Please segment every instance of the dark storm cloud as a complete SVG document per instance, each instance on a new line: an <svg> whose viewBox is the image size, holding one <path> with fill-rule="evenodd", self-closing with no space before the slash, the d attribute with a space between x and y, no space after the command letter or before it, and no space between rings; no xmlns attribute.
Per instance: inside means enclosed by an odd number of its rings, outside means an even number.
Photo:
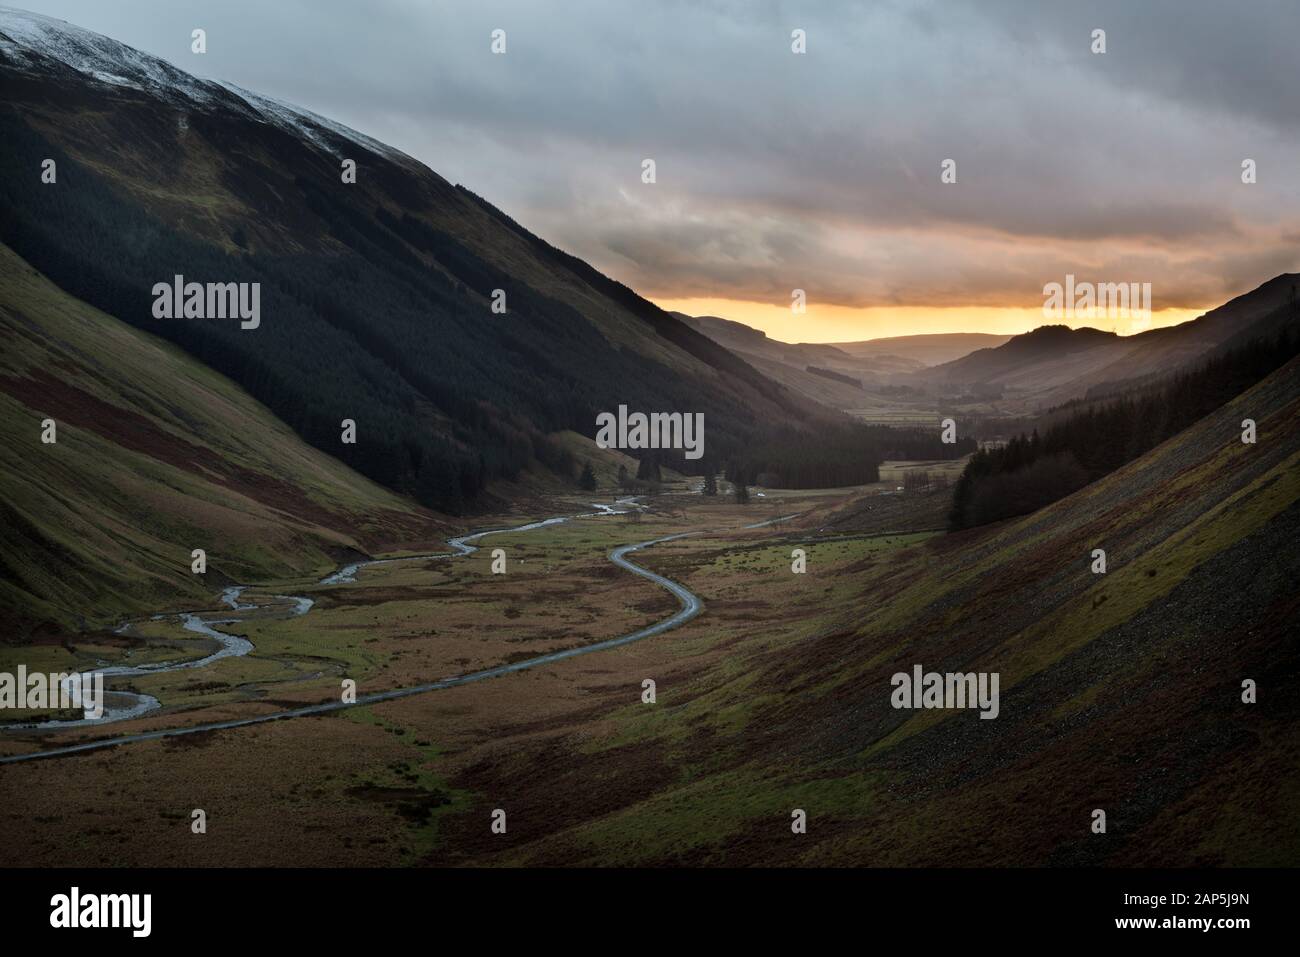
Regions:
<svg viewBox="0 0 1300 957"><path fill-rule="evenodd" d="M1169 304L1203 305L1299 265L1294 223L1300 220L1300 102L1294 45L1300 33L1300 4L1287 0L1236 5L1191 0L1078 4L1004 0L788 3L438 0L149 2L106 5L93 0L28 0L28 6L109 34L191 69L301 104L398 146L498 204L531 228L649 294L787 300L791 287L813 288L821 301L849 304L1035 304L1043 284L1067 272L1154 282ZM189 54L189 30L208 30L209 54ZM1242 186L1239 165L1247 156L1258 162L1259 184ZM938 167L946 157L957 161L958 184L941 186ZM640 183L640 162L648 156L658 163L658 184ZM508 54L490 55L489 33L507 30ZM790 53L790 30L807 30L808 54ZM1092 29L1106 29L1107 53L1090 53Z"/></svg>
<svg viewBox="0 0 1300 957"><path fill-rule="evenodd" d="M1300 28L1300 5L1291 0L1251 0L1241 3L1176 0L1096 0L1087 4L1045 3L1032 0L966 0L1002 24L1008 36L1027 43L1059 42L1060 26L1083 29L1105 28L1114 41L1108 44L1112 81L1119 87L1138 89L1175 101L1202 115L1251 116L1266 125L1294 129L1300 125L1300 98L1295 95L1300 74L1295 53L1297 32Z"/></svg>

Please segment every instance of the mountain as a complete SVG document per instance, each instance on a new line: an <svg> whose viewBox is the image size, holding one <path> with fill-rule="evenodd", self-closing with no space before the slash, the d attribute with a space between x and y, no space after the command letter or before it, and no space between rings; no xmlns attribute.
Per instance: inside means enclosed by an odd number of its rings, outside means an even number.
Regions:
<svg viewBox="0 0 1300 957"><path fill-rule="evenodd" d="M398 151L310 112L228 84L202 79L111 39L47 17L5 9L0 12L0 76L7 94L0 115L0 240L63 290L134 327L167 340L243 387L306 441L389 488L449 513L481 508L491 482L516 478L538 461L563 476L577 473L573 453L549 436L568 429L592 436L596 414L627 404L632 410L703 412L707 423L707 459L718 463L784 429L862 443L848 419L774 382L725 349L598 271L546 243L482 199ZM154 287L177 276L201 283L258 283L261 319L255 330L231 321L154 318ZM342 421L356 422L357 443L340 443ZM55 162L56 182L41 182L46 159ZM346 161L355 161L355 182L345 182Z"/></svg>
<svg viewBox="0 0 1300 957"><path fill-rule="evenodd" d="M230 380L197 362L176 347L84 304L60 290L6 247L0 250L0 458L3 476L0 509L0 617L9 642L53 624L68 632L187 602L210 603L213 585L325 573L343 557L440 538L448 525L305 443ZM208 573L195 576L190 567L194 547L208 552ZM47 417L56 422L53 443L40 441Z"/></svg>
<svg viewBox="0 0 1300 957"><path fill-rule="evenodd" d="M921 371L912 377L916 382L942 386L994 386L1022 394L1044 408L1082 397L1105 386L1170 373L1215 351L1264 336L1300 319L1296 290L1300 282L1300 274L1283 274L1191 321L1125 337L1091 328L1072 329L1061 325L1045 326L1011 339L997 348L981 349L958 359Z"/></svg>

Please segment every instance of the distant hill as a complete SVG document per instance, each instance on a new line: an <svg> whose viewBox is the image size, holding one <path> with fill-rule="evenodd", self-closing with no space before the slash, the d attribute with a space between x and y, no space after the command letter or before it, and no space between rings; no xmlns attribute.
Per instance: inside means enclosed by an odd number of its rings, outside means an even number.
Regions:
<svg viewBox="0 0 1300 957"><path fill-rule="evenodd" d="M1242 344L1300 320L1300 274L1282 274L1189 322L1145 332L1127 339L1135 347L1094 374L1068 383L1060 390L1046 398L1049 403L1075 397L1095 384L1172 371L1210 353Z"/></svg>
<svg viewBox="0 0 1300 957"><path fill-rule="evenodd" d="M919 369L923 364L912 359L884 353L870 356L856 356L836 345L813 343L788 343L768 337L765 332L735 321L711 316L693 317L680 313L672 314L717 342L736 352L767 358L790 364L817 364L825 367L838 365L868 374L885 375Z"/></svg>
<svg viewBox="0 0 1300 957"><path fill-rule="evenodd" d="M871 358L889 356L912 360L926 366L937 365L957 359L978 349L997 347L1009 340L1012 336L980 333L947 333L878 338L864 341L834 343L834 348L858 358Z"/></svg>
<svg viewBox="0 0 1300 957"><path fill-rule="evenodd" d="M1071 329L1060 325L1044 326L1014 338L995 348L981 349L963 357L916 373L912 378L919 383L944 386L992 385L1021 392L1044 408L1082 397L1106 383L1118 383L1171 372L1218 349L1254 338L1300 318L1300 303L1296 298L1300 275L1283 274L1191 321L1126 337L1090 328Z"/></svg>
<svg viewBox="0 0 1300 957"><path fill-rule="evenodd" d="M793 344L770 338L762 331L738 322L712 316L691 317L681 313L673 313L678 318L726 348L769 377L820 403L843 409L859 407L863 402L863 390L882 384L894 376L921 370L924 364L915 359L882 353L875 355L854 355L835 345L809 343ZM821 373L810 371L811 366L861 383L860 387Z"/></svg>
<svg viewBox="0 0 1300 957"><path fill-rule="evenodd" d="M978 383L1037 389L1047 377L1073 376L1083 366L1099 366L1110 362L1126 346L1116 334L1090 328L1072 329L1063 325L1050 325L1013 337L999 347L980 349L956 360L926 370L917 377L935 382L969 384Z"/></svg>
<svg viewBox="0 0 1300 957"><path fill-rule="evenodd" d="M1081 402L1059 407L1052 414L1002 445L980 449L968 462L955 488L951 518L952 528L970 527L1033 511L1122 466L1211 413L1300 354L1300 326L1294 326L1196 363L1143 389L1129 391L1109 402Z"/></svg>

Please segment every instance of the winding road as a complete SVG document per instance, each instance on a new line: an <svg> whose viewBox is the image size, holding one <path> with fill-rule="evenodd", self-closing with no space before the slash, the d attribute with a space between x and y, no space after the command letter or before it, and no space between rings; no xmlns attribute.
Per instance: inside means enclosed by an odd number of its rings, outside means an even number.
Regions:
<svg viewBox="0 0 1300 957"><path fill-rule="evenodd" d="M423 694L517 672L635 642L674 629L698 615L703 607L701 599L681 584L630 562L625 556L639 550L694 534L686 532L614 548L609 554L610 562L671 592L680 602L679 610L667 618L629 634L496 667L413 686L360 695L353 702L333 701L251 717L126 735L0 758L0 765L65 756L158 739L202 733L328 713ZM360 570L371 565L420 560L445 559L467 555L478 549L469 543L490 535L531 530L563 523L574 518L625 513L605 505L596 505L600 512L557 517L510 528L492 529L449 540L453 552L359 562L344 567L322 580L321 585L353 583ZM221 650L201 659L104 671L106 675L133 675L199 667L219 658L249 653L253 646L244 638L217 631L212 625L234 623L242 619L204 620L195 613L181 614L186 628L217 638ZM239 604L243 586L225 590L221 599L239 612L268 606ZM152 707L121 709L114 721L137 716L159 706L155 698L128 692L114 693L152 701ZM48 722L27 727L37 729L106 724L108 712L98 720ZM312 599L293 596L275 596L296 603L292 614L306 614L312 606ZM634 500L626 499L615 504L639 507Z"/></svg>

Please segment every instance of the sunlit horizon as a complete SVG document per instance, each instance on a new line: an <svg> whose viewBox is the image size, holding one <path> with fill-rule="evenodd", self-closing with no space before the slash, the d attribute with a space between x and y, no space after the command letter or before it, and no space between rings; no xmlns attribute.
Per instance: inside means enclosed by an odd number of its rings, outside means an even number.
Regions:
<svg viewBox="0 0 1300 957"><path fill-rule="evenodd" d="M809 302L804 313L795 315L788 305L718 298L652 298L662 308L695 316L714 316L739 322L760 330L775 340L792 343L819 343L852 342L891 337L930 334L981 333L997 335L1018 335L1046 325L1066 325L1072 328L1092 327L1127 336L1196 319L1214 306L1196 309L1180 308L1152 310L1149 316L1114 318L1045 317L1042 307L1003 307L969 306L945 307L907 306L855 307Z"/></svg>

